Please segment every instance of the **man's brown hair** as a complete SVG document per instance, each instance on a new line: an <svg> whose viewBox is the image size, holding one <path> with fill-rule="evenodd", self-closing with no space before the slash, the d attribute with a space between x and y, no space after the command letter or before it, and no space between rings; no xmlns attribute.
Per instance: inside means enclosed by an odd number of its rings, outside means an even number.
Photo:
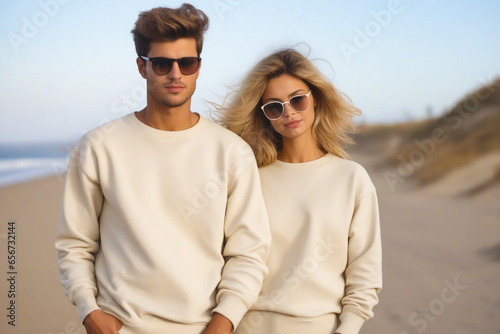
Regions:
<svg viewBox="0 0 500 334"><path fill-rule="evenodd" d="M197 9L190 4L185 3L178 9L162 7L154 8L148 11L141 12L132 31L135 44L136 50L138 56L146 56L149 51L151 42L162 41L174 41L180 38L195 38L198 57L201 53L203 45L203 36L209 25L209 20L203 11Z"/></svg>

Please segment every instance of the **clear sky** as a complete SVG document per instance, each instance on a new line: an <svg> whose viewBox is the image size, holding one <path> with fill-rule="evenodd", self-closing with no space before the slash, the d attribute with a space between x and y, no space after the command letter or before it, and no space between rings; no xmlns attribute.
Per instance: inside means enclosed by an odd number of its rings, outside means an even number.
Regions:
<svg viewBox="0 0 500 334"><path fill-rule="evenodd" d="M450 107L463 95L500 75L500 2L495 0L436 1L430 0L353 1L245 0L198 0L190 2L210 16L210 24L202 54L203 62L196 92L193 98L192 110L203 114L207 108L204 100L220 102L228 85L234 84L259 60L279 48L296 45L311 58L321 58L329 62L315 62L325 75L363 111L362 120L368 122L393 122L424 117L430 108L437 115ZM184 1L114 0L108 1L42 0L0 1L0 143L73 140L100 124L145 107L145 85L136 68L135 61L136 55L130 32L140 11L159 6L177 7Z"/></svg>

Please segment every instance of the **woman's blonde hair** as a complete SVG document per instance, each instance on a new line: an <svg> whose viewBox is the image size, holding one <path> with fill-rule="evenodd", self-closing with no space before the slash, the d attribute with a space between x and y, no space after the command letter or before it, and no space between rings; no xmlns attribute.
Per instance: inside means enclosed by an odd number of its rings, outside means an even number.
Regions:
<svg viewBox="0 0 500 334"><path fill-rule="evenodd" d="M243 80L237 89L230 92L224 103L215 110L215 119L226 127L240 136L250 145L254 152L259 167L274 163L282 146L282 139L280 134L276 132L261 110L261 98L269 80L284 74L288 74L304 81L311 90L316 103L313 127L313 137L321 150L343 158L349 157L344 149L354 143L350 135L354 133L355 127L352 121L353 117L360 114L359 110L351 104L349 98L335 88L306 57L293 49L285 49L276 52L260 61Z"/></svg>

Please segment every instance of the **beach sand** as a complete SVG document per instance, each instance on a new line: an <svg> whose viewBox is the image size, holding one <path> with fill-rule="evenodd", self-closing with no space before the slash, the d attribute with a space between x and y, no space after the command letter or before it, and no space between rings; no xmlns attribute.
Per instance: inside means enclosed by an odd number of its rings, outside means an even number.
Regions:
<svg viewBox="0 0 500 334"><path fill-rule="evenodd" d="M451 195L457 189L442 181L442 189L437 189L435 184L416 188L409 179L392 190L385 176L386 172L396 172L393 167L377 167L378 161L373 156L352 154L353 160L358 161L367 169L377 189L379 200L382 234L384 286L379 296L381 302L374 309L375 316L364 325L361 333L392 333L396 334L431 333L445 333L464 334L469 333L496 334L500 333L500 235L500 219L499 186L473 197Z"/></svg>
<svg viewBox="0 0 500 334"><path fill-rule="evenodd" d="M500 241L500 207L498 203L498 188L471 198L449 196L435 190L413 189L410 179L392 192L383 175L389 168L376 168L377 161L366 155L354 154L354 159L362 164L369 172L377 188L380 205L383 248L384 287L380 295L380 302L374 310L375 317L366 323L360 333L386 333L401 334L424 333L468 333L495 334L500 333ZM85 333L75 308L66 297L59 279L54 239L58 226L63 185L63 181L55 176L0 188L0 268L5 275L0 284L1 333L41 333L46 334ZM8 325L8 295L7 238L9 221L16 221L16 327Z"/></svg>
<svg viewBox="0 0 500 334"><path fill-rule="evenodd" d="M59 277L57 266L57 253L54 246L55 235L58 227L63 187L63 180L55 176L0 188L0 268L7 278L11 276L6 274L9 270L7 260L7 245L8 221L15 221L16 243L16 260L15 269L17 273L15 293L16 317L15 328L7 323L10 319L6 317L10 300L7 293L11 286L4 278L0 287L0 303L2 312L0 328L0 333L20 333L67 334L85 333L76 310L65 295Z"/></svg>

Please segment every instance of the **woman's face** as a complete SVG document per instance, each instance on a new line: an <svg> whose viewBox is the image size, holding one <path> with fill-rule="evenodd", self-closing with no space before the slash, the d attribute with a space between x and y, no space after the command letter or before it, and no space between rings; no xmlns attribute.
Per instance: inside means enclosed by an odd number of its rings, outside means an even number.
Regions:
<svg viewBox="0 0 500 334"><path fill-rule="evenodd" d="M274 120L270 120L272 126L283 138L284 142L288 139L299 139L304 138L308 140L312 138L312 127L315 115L314 111L315 103L312 93L309 96L309 106L304 112L298 112L292 109L289 103L284 104L284 112L280 119ZM262 96L262 105L273 101L288 102L292 97L309 93L310 89L302 80L287 74L282 74L280 76L270 79Z"/></svg>

